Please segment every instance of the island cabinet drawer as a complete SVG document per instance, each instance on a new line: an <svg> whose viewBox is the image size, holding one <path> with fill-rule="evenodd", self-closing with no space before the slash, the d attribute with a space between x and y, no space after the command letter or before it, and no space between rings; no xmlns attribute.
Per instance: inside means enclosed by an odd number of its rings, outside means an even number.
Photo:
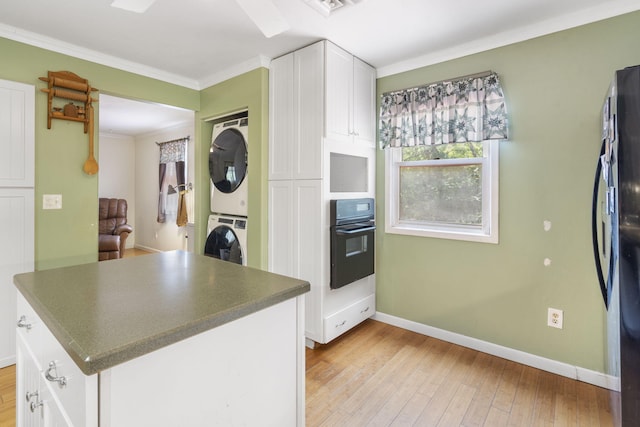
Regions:
<svg viewBox="0 0 640 427"><path fill-rule="evenodd" d="M328 342L348 330L375 314L375 294L372 294L337 312L329 316L324 319L324 342Z"/></svg>
<svg viewBox="0 0 640 427"><path fill-rule="evenodd" d="M92 408L97 408L97 375L86 376L74 362L48 328L44 327L42 331L42 379L60 403L63 411L74 426L87 426L92 424L93 417Z"/></svg>
<svg viewBox="0 0 640 427"><path fill-rule="evenodd" d="M41 363L42 357L42 352L41 337L42 331L45 327L40 319L32 308L26 301L22 295L18 294L17 303L17 317L16 321L18 335L21 336L24 342L35 359L38 369L42 369Z"/></svg>
<svg viewBox="0 0 640 427"><path fill-rule="evenodd" d="M46 413L59 414L52 418L65 421L51 424L45 421L45 425L82 426L97 426L98 417L97 412L98 399L97 394L97 375L85 376L48 328L25 299L19 294L17 300L18 319L25 315L22 327L18 326L18 334L28 351L40 375L40 394L47 403Z"/></svg>

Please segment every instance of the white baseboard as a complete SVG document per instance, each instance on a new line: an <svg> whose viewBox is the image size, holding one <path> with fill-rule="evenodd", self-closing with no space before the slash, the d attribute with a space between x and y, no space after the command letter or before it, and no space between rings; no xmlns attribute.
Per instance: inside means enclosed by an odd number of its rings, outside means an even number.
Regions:
<svg viewBox="0 0 640 427"><path fill-rule="evenodd" d="M372 318L381 322L462 346L476 350L499 357L559 375L612 390L619 391L620 387L618 378L599 372L587 369L506 347L456 333L437 328L401 318L383 313L377 312Z"/></svg>
<svg viewBox="0 0 640 427"><path fill-rule="evenodd" d="M133 246L137 249L146 250L144 251L153 252L159 253L164 251L142 245L135 244L137 245Z"/></svg>
<svg viewBox="0 0 640 427"><path fill-rule="evenodd" d="M0 368L2 368L16 364L16 360L15 356L10 356L2 359L0 359Z"/></svg>

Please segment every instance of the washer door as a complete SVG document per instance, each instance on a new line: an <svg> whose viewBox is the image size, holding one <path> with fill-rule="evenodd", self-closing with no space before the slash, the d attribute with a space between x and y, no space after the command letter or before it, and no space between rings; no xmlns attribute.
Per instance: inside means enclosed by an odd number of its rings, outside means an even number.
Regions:
<svg viewBox="0 0 640 427"><path fill-rule="evenodd" d="M218 190L224 193L232 193L237 189L245 177L247 169L247 147L243 136L240 131L234 128L229 128L220 133L213 141L211 145L209 157L209 168L210 178L212 182Z"/></svg>
<svg viewBox="0 0 640 427"><path fill-rule="evenodd" d="M242 248L241 248L236 234L233 229L225 225L219 225L211 231L205 244L204 255L227 261L233 262L242 265Z"/></svg>

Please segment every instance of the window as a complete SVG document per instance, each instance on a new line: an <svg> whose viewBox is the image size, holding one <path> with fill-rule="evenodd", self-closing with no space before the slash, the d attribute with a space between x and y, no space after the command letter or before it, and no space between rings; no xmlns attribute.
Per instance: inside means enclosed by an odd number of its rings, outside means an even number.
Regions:
<svg viewBox="0 0 640 427"><path fill-rule="evenodd" d="M385 152L386 162L386 232L390 233L494 243L498 243L498 140L480 142L470 142L387 148Z"/></svg>

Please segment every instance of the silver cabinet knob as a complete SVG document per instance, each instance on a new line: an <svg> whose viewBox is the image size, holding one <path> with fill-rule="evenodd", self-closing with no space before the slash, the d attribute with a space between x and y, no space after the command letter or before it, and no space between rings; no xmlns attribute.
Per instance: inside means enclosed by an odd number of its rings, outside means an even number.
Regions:
<svg viewBox="0 0 640 427"><path fill-rule="evenodd" d="M24 315L22 315L19 319L17 323L17 327L21 328L25 328L28 330L30 330L32 326L30 323L27 323L26 316Z"/></svg>
<svg viewBox="0 0 640 427"><path fill-rule="evenodd" d="M57 367L55 361L51 361L48 368L45 373L45 377L48 381L53 382L57 382L60 388L64 388L67 384L67 380L65 376L57 376Z"/></svg>

